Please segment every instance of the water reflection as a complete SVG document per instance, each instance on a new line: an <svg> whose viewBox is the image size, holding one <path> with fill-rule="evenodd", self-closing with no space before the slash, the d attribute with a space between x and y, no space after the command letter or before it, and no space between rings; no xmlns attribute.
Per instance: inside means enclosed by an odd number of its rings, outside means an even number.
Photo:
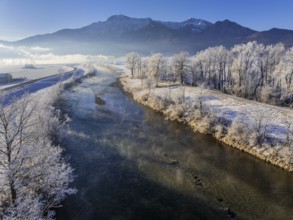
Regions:
<svg viewBox="0 0 293 220"><path fill-rule="evenodd" d="M58 210L58 218L63 219L219 219L233 216L231 211L236 212L238 219L290 219L293 213L291 208L293 204L292 189L293 179L292 175L229 147L224 146L208 136L194 133L188 128L177 123L165 121L161 115L139 105L123 94L119 88L109 85L115 81L114 75L103 74L96 78L87 80L75 88L73 93L66 94L71 108L72 121L70 125L72 131L66 139L64 145L78 176L76 186L79 190L78 194L67 199L64 208ZM96 105L95 100L96 95L105 101L105 105Z"/></svg>

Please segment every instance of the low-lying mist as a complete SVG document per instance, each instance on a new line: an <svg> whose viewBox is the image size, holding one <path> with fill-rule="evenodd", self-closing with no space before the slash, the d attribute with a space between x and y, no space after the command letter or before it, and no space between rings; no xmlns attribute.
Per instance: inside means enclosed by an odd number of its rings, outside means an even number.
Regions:
<svg viewBox="0 0 293 220"><path fill-rule="evenodd" d="M0 66L9 66L31 64L37 65L48 64L61 64L84 63L92 63L90 62L99 63L105 63L113 61L113 57L109 56L101 55L88 55L76 53L72 54L64 54L62 55L54 53L53 49L49 48L42 47L36 46L28 47L30 46L15 46L3 44L0 44Z"/></svg>

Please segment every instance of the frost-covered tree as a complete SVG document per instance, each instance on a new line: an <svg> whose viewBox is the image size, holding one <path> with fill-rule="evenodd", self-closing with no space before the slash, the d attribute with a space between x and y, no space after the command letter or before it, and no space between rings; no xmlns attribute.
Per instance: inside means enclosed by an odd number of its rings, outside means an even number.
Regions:
<svg viewBox="0 0 293 220"><path fill-rule="evenodd" d="M73 180L73 169L62 159L62 149L58 146L54 146L50 138L53 130L57 128L58 119L52 107L44 104L50 104L50 100L37 102L31 95L25 95L23 98L13 100L7 107L0 105L0 188L1 194L0 207L3 211L0 215L6 219L18 219L18 216L30 216L26 219L39 219L41 215L51 215L47 218L53 217L51 209L58 205L66 195L76 192L68 186ZM53 91L50 99L55 95ZM38 218L33 218L32 216L39 216Z"/></svg>
<svg viewBox="0 0 293 220"><path fill-rule="evenodd" d="M210 81L210 75L211 61L211 57L209 54L209 49L206 50L202 51L201 51L196 54L193 59L192 69L191 70L192 76L192 80L194 85L200 85L202 84Z"/></svg>
<svg viewBox="0 0 293 220"><path fill-rule="evenodd" d="M281 99L286 103L291 104L293 101L293 47L292 47L285 53L276 69L275 70L275 81L276 79L281 90Z"/></svg>
<svg viewBox="0 0 293 220"><path fill-rule="evenodd" d="M236 81L235 87L234 91L241 96L258 100L264 99L261 96L263 87L267 91L271 90L267 87L271 87L272 91L275 83L274 80L273 73L280 60L284 50L284 46L282 44L278 44L274 46L265 46L261 44L255 42L251 42L241 45L237 45L232 48L233 63L232 70L233 77Z"/></svg>
<svg viewBox="0 0 293 220"><path fill-rule="evenodd" d="M140 59L140 58L139 54L135 53L136 52L132 52L126 55L126 66L130 71L132 78L134 77L136 68L137 68L138 63Z"/></svg>
<svg viewBox="0 0 293 220"><path fill-rule="evenodd" d="M244 45L237 45L232 48L233 59L232 68L232 73L236 83L234 88L235 88L237 94L244 97L247 95L248 87L247 83L250 83L249 79L249 75L250 71L252 68L254 59L253 55L253 51L254 43L250 42L248 44Z"/></svg>
<svg viewBox="0 0 293 220"><path fill-rule="evenodd" d="M181 84L184 84L184 82L187 72L188 74L189 66L188 64L189 60L188 53L186 52L181 52L179 53L174 55L172 61L175 74L178 76Z"/></svg>
<svg viewBox="0 0 293 220"><path fill-rule="evenodd" d="M228 50L222 46L218 46L220 47L209 48L196 54L193 59L192 74L193 81L195 85L200 85L204 83L207 87L213 89L217 89L223 91L226 86L227 88L231 81L231 64L229 55L230 55Z"/></svg>
<svg viewBox="0 0 293 220"><path fill-rule="evenodd" d="M236 45L230 50L228 50L222 46L209 48L196 54L193 58L193 61L191 70L194 85L199 85L204 84L207 88L216 89L227 93L234 94L247 98L259 100L265 100L270 101L270 96L267 92L276 92L276 83L280 77L276 77L274 73L284 54L284 46L281 44L265 46L256 42L250 42L246 44Z"/></svg>
<svg viewBox="0 0 293 220"><path fill-rule="evenodd" d="M156 86L158 86L159 80L164 68L164 62L162 54L158 53L155 54L154 54L149 58L148 67L148 73L150 77L154 79Z"/></svg>
<svg viewBox="0 0 293 220"><path fill-rule="evenodd" d="M148 70L148 60L146 58L142 58L139 63L139 67L140 71L138 73L138 78L142 79L141 80L141 84L144 85L144 80L146 77Z"/></svg>
<svg viewBox="0 0 293 220"><path fill-rule="evenodd" d="M215 88L222 91L224 87L224 84L227 79L226 71L226 67L228 62L228 51L225 47L221 46L214 48L214 53L213 57L214 61L214 70L215 74L214 80Z"/></svg>
<svg viewBox="0 0 293 220"><path fill-rule="evenodd" d="M270 45L266 46L266 55L264 58L264 71L265 69L264 84L267 85L274 86L274 73L277 66L280 62L283 57L285 52L285 48L283 44L281 43L279 43L275 45Z"/></svg>

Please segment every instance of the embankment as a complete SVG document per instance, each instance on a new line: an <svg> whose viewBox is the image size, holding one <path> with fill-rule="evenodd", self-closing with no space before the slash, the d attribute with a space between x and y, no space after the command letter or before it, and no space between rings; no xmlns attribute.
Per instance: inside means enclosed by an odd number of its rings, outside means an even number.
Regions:
<svg viewBox="0 0 293 220"><path fill-rule="evenodd" d="M123 89L131 94L136 101L151 108L156 111L160 112L169 120L176 120L191 127L194 131L212 135L222 142L265 161L289 171L293 171L292 156L292 142L293 138L290 121L293 121L293 111L290 109L273 106L252 101L220 93L216 91L212 91L196 87L173 85L162 85L159 87L155 87L146 82L142 83L140 79L132 79L127 76L122 76L120 79Z"/></svg>

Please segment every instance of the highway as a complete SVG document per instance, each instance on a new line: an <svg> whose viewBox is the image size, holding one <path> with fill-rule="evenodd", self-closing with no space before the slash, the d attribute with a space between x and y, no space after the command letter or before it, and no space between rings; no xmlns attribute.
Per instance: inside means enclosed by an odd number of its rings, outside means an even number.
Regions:
<svg viewBox="0 0 293 220"><path fill-rule="evenodd" d="M11 100L15 97L18 98L22 96L26 93L34 93L45 88L47 88L58 83L66 80L73 76L74 77L79 77L83 75L83 70L74 68L74 70L60 74L58 74L48 77L31 82L32 83L29 82L23 85L19 85L19 87L9 89L4 92L4 98L2 102L4 106L8 105Z"/></svg>

